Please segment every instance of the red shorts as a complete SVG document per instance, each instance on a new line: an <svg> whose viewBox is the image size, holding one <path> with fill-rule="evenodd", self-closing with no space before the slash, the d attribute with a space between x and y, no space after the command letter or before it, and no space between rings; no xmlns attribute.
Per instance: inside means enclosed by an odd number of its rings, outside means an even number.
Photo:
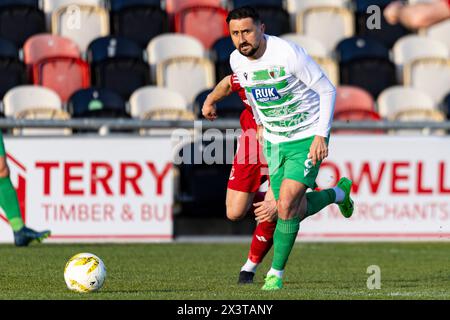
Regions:
<svg viewBox="0 0 450 320"><path fill-rule="evenodd" d="M250 193L258 192L260 185L268 179L268 172L267 165L262 152L262 147L256 139L256 134L257 126L252 113L245 108L240 117L240 122L243 132L239 139L238 147L236 152L228 183L228 188L233 190Z"/></svg>

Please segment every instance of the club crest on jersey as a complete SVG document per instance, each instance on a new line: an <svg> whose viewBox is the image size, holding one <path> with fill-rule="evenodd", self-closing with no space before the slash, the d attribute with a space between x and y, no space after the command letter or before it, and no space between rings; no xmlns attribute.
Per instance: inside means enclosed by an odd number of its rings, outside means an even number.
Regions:
<svg viewBox="0 0 450 320"><path fill-rule="evenodd" d="M277 91L275 87L269 87L265 88L253 88L252 90L252 94L256 101L264 103L264 102L273 101L280 99L280 96Z"/></svg>
<svg viewBox="0 0 450 320"><path fill-rule="evenodd" d="M279 77L281 73L281 67L279 66L274 66L270 69L269 70L269 74L272 79L275 79Z"/></svg>

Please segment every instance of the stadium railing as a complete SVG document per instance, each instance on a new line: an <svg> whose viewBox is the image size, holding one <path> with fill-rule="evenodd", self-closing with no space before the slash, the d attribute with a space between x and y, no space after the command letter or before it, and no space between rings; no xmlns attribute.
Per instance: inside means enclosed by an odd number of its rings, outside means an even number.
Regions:
<svg viewBox="0 0 450 320"><path fill-rule="evenodd" d="M108 134L110 130L131 130L163 128L172 129L179 128L190 129L194 128L194 122L185 120L150 120L128 119L79 119L57 120L58 119L46 120L14 119L0 119L0 129L27 128L59 128L82 129L98 130L99 134L104 135ZM350 122L344 121L334 121L332 127L335 130L382 130L386 131L391 130L422 130L426 135L429 130L441 129L444 130L450 130L450 121L443 122L423 121L410 122L398 121L388 121L354 121ZM203 120L195 121L197 128L201 122L201 129L210 129L214 128L220 130L241 128L239 120L224 120L211 121Z"/></svg>

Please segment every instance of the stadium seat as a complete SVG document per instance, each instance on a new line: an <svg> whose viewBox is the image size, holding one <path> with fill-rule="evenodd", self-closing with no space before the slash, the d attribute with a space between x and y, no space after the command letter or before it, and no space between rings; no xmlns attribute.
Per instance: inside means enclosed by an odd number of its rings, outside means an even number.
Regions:
<svg viewBox="0 0 450 320"><path fill-rule="evenodd" d="M358 108L354 108L345 110L335 111L334 118L335 121L344 121L348 122L357 121L380 121L381 119L380 115L376 112L372 110L368 110L364 107L360 109ZM346 130L340 129L342 130L334 130L334 133L339 134L353 134L351 135L358 134L382 134L385 132L381 129L367 130L358 130L344 129Z"/></svg>
<svg viewBox="0 0 450 320"><path fill-rule="evenodd" d="M210 60L204 58L192 57L181 57L165 60L157 65L157 86L165 87L177 91L183 95L191 106L197 94L203 90L213 87L215 83L214 66Z"/></svg>
<svg viewBox="0 0 450 320"><path fill-rule="evenodd" d="M449 92L444 99L441 105L442 105L442 109L448 120L450 120L450 92Z"/></svg>
<svg viewBox="0 0 450 320"><path fill-rule="evenodd" d="M415 88L400 86L393 86L382 91L377 100L377 110L382 117L386 119L393 119L397 113L407 110L431 110L436 109L436 105L431 97L424 92Z"/></svg>
<svg viewBox="0 0 450 320"><path fill-rule="evenodd" d="M76 91L82 88L86 88L90 86L90 71L89 66L86 62L79 58L67 57L55 57L45 58L33 65L33 83L35 84L44 86L52 89L58 93L63 102L66 102L71 95Z"/></svg>
<svg viewBox="0 0 450 320"><path fill-rule="evenodd" d="M129 102L131 117L139 119L164 120L195 120L195 116L192 111L188 111L188 105L184 97L179 93L166 88L164 88L153 86L148 86L136 90L131 96ZM174 129L143 129L139 131L143 135L147 134L156 135L167 135L172 133Z"/></svg>
<svg viewBox="0 0 450 320"><path fill-rule="evenodd" d="M422 109L410 109L408 110L400 111L391 118L392 121L404 121L415 122L419 121L430 122L442 122L446 119L445 115L442 111L434 109L430 110ZM390 132L391 134L400 135L438 135L442 136L446 135L446 131L442 129L436 129L432 130L426 126L422 129L418 129L410 130L405 129L403 130L391 130Z"/></svg>
<svg viewBox="0 0 450 320"><path fill-rule="evenodd" d="M261 6L276 7L283 8L283 0L263 0L265 1L257 0L232 0L233 6L233 8L236 8L244 6L248 6L257 7Z"/></svg>
<svg viewBox="0 0 450 320"><path fill-rule="evenodd" d="M400 83L403 81L403 67L415 59L436 57L437 58L446 58L450 57L449 50L444 43L424 36L413 35L409 35L399 39L394 45L392 50L394 63L396 64L397 70L397 77Z"/></svg>
<svg viewBox="0 0 450 320"><path fill-rule="evenodd" d="M256 10L265 26L265 33L270 35L279 36L283 34L289 33L293 31L290 24L289 19L289 15L286 10L280 7L275 7L260 5L255 7Z"/></svg>
<svg viewBox="0 0 450 320"><path fill-rule="evenodd" d="M330 58L318 57L312 57L318 64L322 69L332 83L336 86L340 84L339 73L339 66L335 60Z"/></svg>
<svg viewBox="0 0 450 320"><path fill-rule="evenodd" d="M83 89L76 92L71 96L68 102L68 110L73 118L129 118L129 115L126 111L126 105L124 100L119 94L109 89L95 88L86 88L88 89Z"/></svg>
<svg viewBox="0 0 450 320"><path fill-rule="evenodd" d="M59 98L58 94L50 89L38 86L26 85L18 86L8 91L5 95L3 101L5 116L20 119L43 119L47 120L54 119L69 119L70 115L63 110L61 99ZM13 135L66 135L71 134L71 129L51 129L31 128L13 129Z"/></svg>
<svg viewBox="0 0 450 320"><path fill-rule="evenodd" d="M169 20L168 15L161 7L159 1L149 0L134 0L130 1L126 0L111 0L111 33L117 36L123 36L135 41L137 43L144 49L148 44L151 39L158 35L169 31Z"/></svg>
<svg viewBox="0 0 450 320"><path fill-rule="evenodd" d="M19 50L16 45L12 42L8 40L0 38L0 99L2 99L5 93L13 87L25 84L28 82L28 78L25 65L19 60Z"/></svg>
<svg viewBox="0 0 450 320"><path fill-rule="evenodd" d="M290 41L300 46L306 50L308 54L314 57L328 57L329 53L325 45L319 40L314 38L299 34L294 33L285 34L280 37L284 39Z"/></svg>
<svg viewBox="0 0 450 320"><path fill-rule="evenodd" d="M52 19L52 14L60 8L64 6L71 5L87 5L92 6L103 7L107 0L42 0L42 7L46 17L47 29L51 31Z"/></svg>
<svg viewBox="0 0 450 320"><path fill-rule="evenodd" d="M300 12L304 10L312 7L325 6L342 7L346 8L348 4L351 0L286 0L286 8L290 16L291 26L293 30L296 28L296 22L297 16Z"/></svg>
<svg viewBox="0 0 450 320"><path fill-rule="evenodd" d="M183 34L171 33L163 34L156 37L151 40L147 47L147 55L149 64L150 64L153 83L156 83L156 65L161 62L167 59L182 56L189 56L201 58L205 56L205 50L201 42L193 36Z"/></svg>
<svg viewBox="0 0 450 320"><path fill-rule="evenodd" d="M161 7L161 0L109 0L111 11L119 11L126 8L136 6L150 6L155 7L153 6Z"/></svg>
<svg viewBox="0 0 450 320"><path fill-rule="evenodd" d="M319 40L325 45L328 52L330 53L334 50L337 43L343 39L353 36L354 32L354 18L350 10L342 7L322 6L324 7L311 7L300 12L297 17L297 32ZM323 24L325 20L327 24Z"/></svg>
<svg viewBox="0 0 450 320"><path fill-rule="evenodd" d="M143 51L138 44L131 40L126 38L109 36L94 40L89 46L87 52L88 60L91 65L92 82L93 86L110 89L120 94L126 101L136 89L150 84L150 69L147 63L143 59Z"/></svg>
<svg viewBox="0 0 450 320"><path fill-rule="evenodd" d="M235 48L231 39L229 36L218 39L213 45L211 51L211 56L215 63L216 81L218 82L226 76L231 74L232 72L229 61L231 53L235 50Z"/></svg>
<svg viewBox="0 0 450 320"><path fill-rule="evenodd" d="M427 93L433 100L437 104L441 103L445 96L450 90L450 58L422 58L420 59L416 59L406 65L404 72L405 85L419 89Z"/></svg>
<svg viewBox="0 0 450 320"><path fill-rule="evenodd" d="M425 30L424 29L424 34L429 38L445 43L450 52L450 19L447 19L439 23L433 25Z"/></svg>
<svg viewBox="0 0 450 320"><path fill-rule="evenodd" d="M80 58L81 54L76 44L70 39L50 34L39 34L29 38L25 43L23 49L23 59L29 70L30 73L34 64L38 63L41 59L55 57L61 57Z"/></svg>
<svg viewBox="0 0 450 320"><path fill-rule="evenodd" d="M189 7L198 6L224 7L223 6L223 4L227 1L219 0L166 0L165 8L167 12L171 15L173 15L180 11Z"/></svg>
<svg viewBox="0 0 450 320"><path fill-rule="evenodd" d="M226 22L226 18L228 14L227 10L218 7L210 6L197 6L193 7L187 7L178 12L175 16L175 32L186 34L193 36L200 40L205 48L209 49L217 39L218 39L229 34L228 25Z"/></svg>
<svg viewBox="0 0 450 320"><path fill-rule="evenodd" d="M398 39L410 33L411 32L400 24L392 25L387 22L384 17L383 12L384 8L393 0L356 0L355 17L356 15L356 34L359 36L366 36L374 39L384 44L387 48L391 48ZM380 11L367 10L369 6L373 6L374 5L378 7ZM370 25L370 22L379 22L379 28L377 25L375 28Z"/></svg>
<svg viewBox="0 0 450 320"><path fill-rule="evenodd" d="M360 110L375 111L375 104L374 100L370 94L365 90L361 88L354 86L339 86L336 90L335 113L348 110Z"/></svg>
<svg viewBox="0 0 450 320"><path fill-rule="evenodd" d="M32 1L22 0L12 1L6 0L8 1L0 1L0 37L7 39L15 43L18 47L22 46L26 39L35 34L45 32L46 29L45 24L45 17L43 12L38 7L38 1Z"/></svg>
<svg viewBox="0 0 450 320"><path fill-rule="evenodd" d="M232 119L239 119L241 114L245 107L242 101L237 93L232 93L231 95L226 97L222 100L216 103L217 110L217 114L219 118ZM207 89L196 96L194 103L194 111L198 118L201 119L203 118L202 111L203 104L207 96L213 89Z"/></svg>
<svg viewBox="0 0 450 320"><path fill-rule="evenodd" d="M342 41L336 46L336 51L339 62L340 76L340 84L351 85L360 87L368 91L376 99L379 93L386 88L396 84L395 65L389 60L389 51L384 45L373 39L365 37L353 37Z"/></svg>
<svg viewBox="0 0 450 320"><path fill-rule="evenodd" d="M110 31L109 18L109 12L104 8L91 5L78 5L75 7L72 5L67 5L61 7L54 12L52 16L52 33L70 38L77 43L81 51L85 52L90 42L99 37L108 35ZM74 18L75 15L79 20Z"/></svg>

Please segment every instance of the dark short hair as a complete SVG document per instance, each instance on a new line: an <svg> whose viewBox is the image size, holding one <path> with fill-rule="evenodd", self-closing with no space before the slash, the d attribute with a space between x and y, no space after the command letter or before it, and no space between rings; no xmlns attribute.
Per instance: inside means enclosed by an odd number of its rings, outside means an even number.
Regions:
<svg viewBox="0 0 450 320"><path fill-rule="evenodd" d="M258 13L253 7L248 6L244 6L231 10L233 11L230 11L226 19L226 21L229 25L230 20L241 19L248 18L252 18L255 24L256 23L260 23L261 21L260 17Z"/></svg>

